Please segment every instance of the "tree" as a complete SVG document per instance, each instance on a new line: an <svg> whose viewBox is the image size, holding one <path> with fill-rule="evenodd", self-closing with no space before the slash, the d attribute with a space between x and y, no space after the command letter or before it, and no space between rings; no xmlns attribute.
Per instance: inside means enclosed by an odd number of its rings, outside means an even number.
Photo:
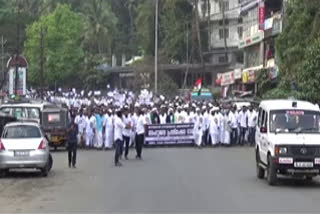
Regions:
<svg viewBox="0 0 320 214"><path fill-rule="evenodd" d="M44 44L44 71L45 69L44 78L46 83L50 86L54 85L55 81L59 85L67 84L72 77L76 77L79 72L84 54L81 46L81 42L83 30L83 21L80 16L72 11L70 6L66 5L61 5L59 4L53 12L46 16L42 16L39 20L28 26L26 31L27 37L24 47L24 52L29 62L28 81L35 85L39 85L39 75L40 69L39 65L40 59L40 42L41 28L44 33L43 46Z"/></svg>
<svg viewBox="0 0 320 214"><path fill-rule="evenodd" d="M111 9L111 6L108 1L100 0L91 0L89 1L85 1L83 6L82 13L86 21L85 28L85 37L84 44L86 48L92 53L97 54L101 54L106 56L107 54L112 52L111 47L114 34L115 36L117 19Z"/></svg>
<svg viewBox="0 0 320 214"><path fill-rule="evenodd" d="M276 40L276 52L277 64L279 65L280 75L278 78L278 84L276 89L266 92L266 96L271 97L285 97L294 96L298 98L306 99L312 101L319 101L319 97L316 93L320 84L318 77L319 66L315 60L319 59L316 54L320 53L318 49L319 48L320 28L320 2L316 0L305 1L291 0L288 4L285 16L285 26L283 31Z"/></svg>
<svg viewBox="0 0 320 214"><path fill-rule="evenodd" d="M168 57L171 60L182 62L186 62L186 53L187 49L186 44L188 42L190 43L190 37L186 37L186 34L189 34L190 25L192 20L192 5L188 1L182 0L178 0L174 1L164 1L163 8L160 14L160 20L162 24L160 27L160 31L162 35L161 38L163 38L160 45L161 49L161 53ZM189 41L186 41L187 38Z"/></svg>

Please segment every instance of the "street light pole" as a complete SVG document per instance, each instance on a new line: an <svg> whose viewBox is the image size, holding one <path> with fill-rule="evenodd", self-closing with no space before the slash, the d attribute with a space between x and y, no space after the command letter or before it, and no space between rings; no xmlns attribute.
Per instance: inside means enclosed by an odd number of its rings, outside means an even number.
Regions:
<svg viewBox="0 0 320 214"><path fill-rule="evenodd" d="M158 92L158 12L159 0L156 0L155 11L155 60L154 64L155 80L155 94L159 93Z"/></svg>

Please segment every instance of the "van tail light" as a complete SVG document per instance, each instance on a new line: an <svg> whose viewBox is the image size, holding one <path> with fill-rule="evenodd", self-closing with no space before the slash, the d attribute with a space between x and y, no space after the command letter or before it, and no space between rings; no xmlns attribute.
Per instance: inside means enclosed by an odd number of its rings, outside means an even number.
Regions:
<svg viewBox="0 0 320 214"><path fill-rule="evenodd" d="M40 150L42 150L46 149L47 145L46 141L43 139L40 144L38 148Z"/></svg>
<svg viewBox="0 0 320 214"><path fill-rule="evenodd" d="M4 151L5 149L5 148L2 142L0 140L0 151Z"/></svg>

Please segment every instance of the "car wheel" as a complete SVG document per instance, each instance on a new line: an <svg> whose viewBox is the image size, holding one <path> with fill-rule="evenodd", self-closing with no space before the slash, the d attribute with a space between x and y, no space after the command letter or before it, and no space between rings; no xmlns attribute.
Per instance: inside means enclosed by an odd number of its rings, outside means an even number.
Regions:
<svg viewBox="0 0 320 214"><path fill-rule="evenodd" d="M2 178L6 177L7 173L8 175L9 169L2 169L4 170L0 170L0 178Z"/></svg>
<svg viewBox="0 0 320 214"><path fill-rule="evenodd" d="M312 181L313 179L313 177L311 176L306 176L306 180L308 181Z"/></svg>
<svg viewBox="0 0 320 214"><path fill-rule="evenodd" d="M267 180L269 184L269 185L273 186L271 185L276 185L277 181L277 175L275 166L272 160L272 158L270 154L268 157L268 161L267 176Z"/></svg>
<svg viewBox="0 0 320 214"><path fill-rule="evenodd" d="M263 179L265 175L265 171L260 165L260 159L259 150L257 150L256 153L256 174L258 179Z"/></svg>
<svg viewBox="0 0 320 214"><path fill-rule="evenodd" d="M41 169L41 174L43 177L47 177L48 175L49 169L48 164L50 163L47 163L45 167Z"/></svg>

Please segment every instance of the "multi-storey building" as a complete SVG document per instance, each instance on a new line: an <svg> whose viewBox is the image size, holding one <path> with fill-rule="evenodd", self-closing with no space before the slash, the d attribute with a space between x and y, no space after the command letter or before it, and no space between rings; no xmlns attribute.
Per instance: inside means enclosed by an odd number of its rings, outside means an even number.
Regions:
<svg viewBox="0 0 320 214"><path fill-rule="evenodd" d="M222 73L238 68L242 68L243 59L242 52L238 48L239 42L243 36L243 21L240 15L240 7L239 0L210 0L210 15L209 13L210 20L209 25L205 28L209 31L210 39L208 39L208 47L204 48L205 52L204 53L206 61L211 64L216 66L213 72L214 80L216 77L217 73ZM206 25L208 18L208 11L207 0L199 0L199 13L204 26ZM223 9L224 11L224 19L223 16ZM226 26L224 31L223 26Z"/></svg>
<svg viewBox="0 0 320 214"><path fill-rule="evenodd" d="M256 92L256 83L255 78L260 69L272 69L276 68L275 57L274 39L282 30L283 0L242 0L240 3L240 14L243 20L243 37L239 44L239 49L243 51L244 57L244 67L242 71L242 90L248 90Z"/></svg>

